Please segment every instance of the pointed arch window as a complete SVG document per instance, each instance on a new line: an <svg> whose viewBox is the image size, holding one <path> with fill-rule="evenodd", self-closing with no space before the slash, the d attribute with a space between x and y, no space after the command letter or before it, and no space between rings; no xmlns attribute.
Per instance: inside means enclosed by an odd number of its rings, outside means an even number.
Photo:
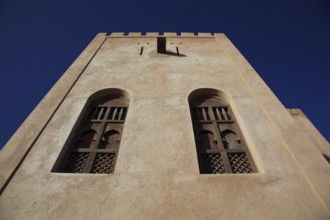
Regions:
<svg viewBox="0 0 330 220"><path fill-rule="evenodd" d="M67 145L56 162L52 172L77 173L91 173L106 174L113 173L118 155L123 130L128 108L128 99L124 92L120 90L110 90L108 95L104 95L91 102L92 103L86 107L87 111L82 114L82 120L78 122L77 131L73 132L71 140L68 140Z"/></svg>
<svg viewBox="0 0 330 220"><path fill-rule="evenodd" d="M194 132L196 148L198 158L200 173L205 174L243 173L248 173L257 172L251 156L230 106L227 101L226 95L222 92L212 89L198 89L191 93L189 97L189 102Z"/></svg>

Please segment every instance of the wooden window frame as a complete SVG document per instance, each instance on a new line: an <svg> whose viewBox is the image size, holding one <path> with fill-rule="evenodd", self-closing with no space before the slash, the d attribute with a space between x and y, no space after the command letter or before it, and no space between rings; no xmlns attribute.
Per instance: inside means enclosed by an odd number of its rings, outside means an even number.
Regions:
<svg viewBox="0 0 330 220"><path fill-rule="evenodd" d="M114 173L115 166L117 161L120 144L125 122L126 117L128 110L128 105L124 104L120 98L110 98L109 101L114 101L114 104L105 105L96 103L88 108L87 112L83 117L82 121L80 121L78 129L71 141L68 142L69 146L61 154L56 162L52 172L75 173L106 174ZM80 139L85 132L90 130L95 131L96 134L95 141L87 146L79 146ZM105 139L105 133L113 131L119 135L118 140L116 140L116 146L111 146ZM107 143L105 148L105 144Z"/></svg>
<svg viewBox="0 0 330 220"><path fill-rule="evenodd" d="M211 104L191 106L191 114L194 132L196 148L198 158L200 173L203 174L216 174L239 173L253 173L257 171L256 167L254 163L243 136L240 130L234 115L229 105L219 105L216 103ZM238 138L240 147L231 149L224 145L226 142L222 134L225 130L232 131ZM200 134L205 131L210 131L214 136L214 143L209 144L209 149L205 149L200 141ZM238 159L233 156L244 158L242 160L248 168L243 169L235 164L233 163ZM208 160L213 160L211 166ZM210 146L218 146L214 148ZM229 126L230 130L227 129Z"/></svg>

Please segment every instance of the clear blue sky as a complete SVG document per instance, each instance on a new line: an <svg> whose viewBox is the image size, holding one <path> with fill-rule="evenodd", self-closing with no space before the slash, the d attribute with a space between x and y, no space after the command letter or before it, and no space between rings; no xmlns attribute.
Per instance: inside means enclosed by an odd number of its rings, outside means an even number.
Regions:
<svg viewBox="0 0 330 220"><path fill-rule="evenodd" d="M236 1L210 0L200 1L192 0L140 1L132 0L122 1L88 0L58 0L54 1L36 0L0 0L0 72L1 76L0 97L1 102L0 115L0 147L2 147L43 97L98 32L218 32L225 33L251 64L287 108L301 108L314 124L329 141L330 105L330 0L316 0Z"/></svg>

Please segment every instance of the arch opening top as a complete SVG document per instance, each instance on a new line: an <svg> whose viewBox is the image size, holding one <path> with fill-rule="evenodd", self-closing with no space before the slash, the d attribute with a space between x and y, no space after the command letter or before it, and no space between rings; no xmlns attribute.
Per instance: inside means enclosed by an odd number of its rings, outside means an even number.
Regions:
<svg viewBox="0 0 330 220"><path fill-rule="evenodd" d="M129 104L128 93L120 89L105 89L95 93L90 96L84 109L81 114L81 120L77 122L77 131L72 131L71 138L66 144L57 160L53 169L52 172L77 173L89 173L106 174L113 173L114 171L124 126ZM83 137L83 142L80 134L84 134ZM87 131L94 131L92 132L86 132Z"/></svg>
<svg viewBox="0 0 330 220"><path fill-rule="evenodd" d="M191 92L188 97L189 104L194 106L209 105L213 103L217 103L219 105L229 105L229 101L230 99L229 95L225 92L216 89L206 88L199 88L201 89L197 89Z"/></svg>
<svg viewBox="0 0 330 220"><path fill-rule="evenodd" d="M203 88L192 91L188 98L195 137L195 142L199 165L200 173L203 174L214 174L237 173L252 173L257 171L250 153L245 142L241 131L229 104L230 98L228 94L219 90L206 88Z"/></svg>

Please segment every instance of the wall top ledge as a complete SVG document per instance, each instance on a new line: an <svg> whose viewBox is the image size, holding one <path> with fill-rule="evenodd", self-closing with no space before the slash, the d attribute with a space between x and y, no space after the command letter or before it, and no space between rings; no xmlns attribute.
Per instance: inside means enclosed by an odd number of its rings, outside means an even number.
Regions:
<svg viewBox="0 0 330 220"><path fill-rule="evenodd" d="M111 37L118 38L118 37L125 38L138 37L136 38L151 37L156 37L160 36L169 37L176 37L181 38L179 37L203 38L212 38L222 34L220 33L204 33L200 32L196 33L190 32L165 32L161 33L157 32L148 32L144 33L138 32L114 32L107 34L107 37Z"/></svg>

